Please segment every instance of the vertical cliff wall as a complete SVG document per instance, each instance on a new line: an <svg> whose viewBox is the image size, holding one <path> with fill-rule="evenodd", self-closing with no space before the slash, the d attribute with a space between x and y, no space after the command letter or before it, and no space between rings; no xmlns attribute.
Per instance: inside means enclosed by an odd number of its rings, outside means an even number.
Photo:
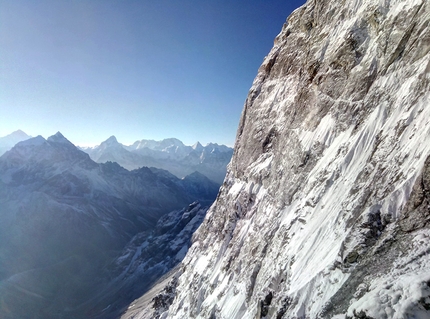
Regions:
<svg viewBox="0 0 430 319"><path fill-rule="evenodd" d="M233 159L217 200L194 237L194 243L184 260L176 297L168 313L161 316L170 318L390 318L428 318L430 314L430 256L429 200L430 110L429 100L430 42L430 2L425 0L346 0L340 1L310 0L289 17L260 68L246 100L238 130Z"/></svg>

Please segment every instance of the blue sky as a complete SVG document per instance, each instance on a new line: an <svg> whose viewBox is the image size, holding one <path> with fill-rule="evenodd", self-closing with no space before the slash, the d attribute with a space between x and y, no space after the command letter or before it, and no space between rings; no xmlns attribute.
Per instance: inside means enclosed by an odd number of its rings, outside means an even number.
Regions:
<svg viewBox="0 0 430 319"><path fill-rule="evenodd" d="M260 65L289 14L305 1L272 0L180 0L87 0L38 0L0 0L0 137L20 129L33 136L40 135L47 137L60 131L76 145L96 145L114 134L125 145L140 139L161 139L176 136L186 144L216 142L232 146L243 105L250 87Z"/></svg>

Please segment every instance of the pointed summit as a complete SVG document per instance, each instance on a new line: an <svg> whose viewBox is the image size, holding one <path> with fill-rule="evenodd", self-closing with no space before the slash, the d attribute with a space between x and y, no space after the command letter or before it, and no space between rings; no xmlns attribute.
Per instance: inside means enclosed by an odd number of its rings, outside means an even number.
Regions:
<svg viewBox="0 0 430 319"><path fill-rule="evenodd" d="M19 148L19 147L38 146L43 144L47 141L40 135L37 136L17 143L15 147Z"/></svg>
<svg viewBox="0 0 430 319"><path fill-rule="evenodd" d="M8 137L15 138L15 139L24 140L30 138L30 136L26 134L26 133L19 129L20 130L17 130L8 135Z"/></svg>
<svg viewBox="0 0 430 319"><path fill-rule="evenodd" d="M192 147L195 151L200 152L202 151L204 147L203 147L201 143L197 141Z"/></svg>
<svg viewBox="0 0 430 319"><path fill-rule="evenodd" d="M59 139L64 139L65 138L59 130L57 133L50 137L53 137Z"/></svg>
<svg viewBox="0 0 430 319"><path fill-rule="evenodd" d="M102 142L100 146L109 147L114 146L121 145L117 140L115 136L113 135L108 138L108 139L103 142Z"/></svg>
<svg viewBox="0 0 430 319"><path fill-rule="evenodd" d="M17 143L10 151L5 153L2 157L5 161L9 161L9 164L18 167L21 165L25 165L26 162L38 163L43 166L47 165L51 167L56 167L69 168L74 165L77 165L84 169L93 168L97 165L90 159L89 155L84 152L79 150L75 145L68 140L59 132L46 139L39 135L36 137Z"/></svg>
<svg viewBox="0 0 430 319"><path fill-rule="evenodd" d="M63 136L61 132L58 131L55 135L50 136L47 140L49 142L60 143L73 144Z"/></svg>
<svg viewBox="0 0 430 319"><path fill-rule="evenodd" d="M27 135L27 134L20 130L18 130L6 136L2 137L0 137L0 156L2 155L13 147L13 146L22 141L28 140L31 137Z"/></svg>
<svg viewBox="0 0 430 319"><path fill-rule="evenodd" d="M115 136L113 135L109 137L105 142L110 143L118 143L118 142Z"/></svg>

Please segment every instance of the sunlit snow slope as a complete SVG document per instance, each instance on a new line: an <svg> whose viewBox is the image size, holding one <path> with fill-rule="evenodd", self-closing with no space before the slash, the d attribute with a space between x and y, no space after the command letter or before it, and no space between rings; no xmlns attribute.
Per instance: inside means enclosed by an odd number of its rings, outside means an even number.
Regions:
<svg viewBox="0 0 430 319"><path fill-rule="evenodd" d="M430 122L429 90L430 51L430 2L424 0L346 1L310 0L290 16L261 67L247 97L238 130L233 159L217 200L194 237L194 244L186 255L172 307L160 317L177 318L404 318L430 318L430 230L429 226L430 172Z"/></svg>

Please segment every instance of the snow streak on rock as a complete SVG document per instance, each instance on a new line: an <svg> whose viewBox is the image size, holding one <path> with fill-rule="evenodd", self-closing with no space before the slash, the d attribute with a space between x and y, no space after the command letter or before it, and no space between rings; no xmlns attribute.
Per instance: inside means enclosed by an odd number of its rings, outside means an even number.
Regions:
<svg viewBox="0 0 430 319"><path fill-rule="evenodd" d="M233 158L219 195L194 237L194 242L183 263L183 274L179 279L174 302L163 318L398 318L426 318L430 317L429 209L428 158L430 151L429 73L430 69L430 2L423 0L387 1L346 0L341 2L310 0L289 17L269 54L265 59L251 88L240 121Z"/></svg>

